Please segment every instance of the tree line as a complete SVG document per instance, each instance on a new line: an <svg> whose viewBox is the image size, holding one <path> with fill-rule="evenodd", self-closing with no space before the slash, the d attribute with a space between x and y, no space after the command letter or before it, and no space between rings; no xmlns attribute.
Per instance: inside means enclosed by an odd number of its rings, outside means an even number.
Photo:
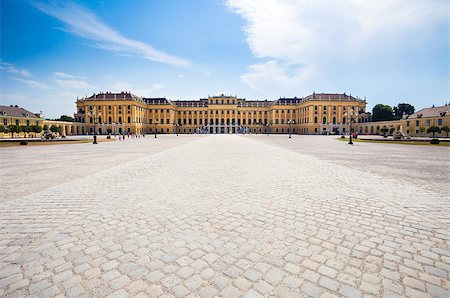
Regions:
<svg viewBox="0 0 450 298"><path fill-rule="evenodd" d="M44 127L37 125L22 126L16 125L7 125L9 126L0 125L0 133L11 133L11 134L24 132L25 133L33 133L37 134L43 132L41 131L46 131L50 129L50 131L54 133L58 133L60 132L60 128L59 127L55 125L51 125L50 128L46 125L44 125Z"/></svg>
<svg viewBox="0 0 450 298"><path fill-rule="evenodd" d="M388 105L382 104L378 104L374 106L371 117L371 121L375 122L379 121L400 120L403 116L403 114L410 115L415 112L415 107L410 104L406 103L400 103L396 106L392 107Z"/></svg>

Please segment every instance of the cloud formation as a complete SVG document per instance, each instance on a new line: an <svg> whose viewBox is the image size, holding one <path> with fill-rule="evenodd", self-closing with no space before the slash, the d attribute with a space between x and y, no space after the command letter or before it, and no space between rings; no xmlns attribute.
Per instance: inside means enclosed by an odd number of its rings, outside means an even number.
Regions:
<svg viewBox="0 0 450 298"><path fill-rule="evenodd" d="M45 90L50 89L50 86L42 82L37 81L28 79L24 79L15 77L11 77L11 79L18 81L27 85L31 87L36 89Z"/></svg>
<svg viewBox="0 0 450 298"><path fill-rule="evenodd" d="M63 30L84 38L93 42L96 47L115 52L121 55L128 55L137 56L149 60L179 66L189 66L190 62L185 59L173 56L158 50L146 43L136 40L128 38L124 36L110 27L99 18L92 12L86 8L71 2L53 2L50 4L38 2L33 5L43 12L63 22L66 26Z"/></svg>
<svg viewBox="0 0 450 298"><path fill-rule="evenodd" d="M379 0L375 1L347 0L336 1L332 0L315 1L305 0L227 0L226 5L231 11L241 16L246 22L244 30L249 48L254 56L266 61L249 66L249 71L241 76L241 81L254 89L276 89L282 86L290 86L294 89L310 85L319 78L327 77L332 73L339 73L334 68L341 65L372 63L378 59L383 60L385 54L392 55L424 44L433 28L448 22L448 12L447 1L439 0Z"/></svg>
<svg viewBox="0 0 450 298"><path fill-rule="evenodd" d="M1 61L0 62L0 69L3 70L4 70L11 74L16 75L20 75L24 77L30 77L31 75L31 74L28 70L23 68L19 68L14 65L13 64Z"/></svg>
<svg viewBox="0 0 450 298"><path fill-rule="evenodd" d="M90 91L96 87L92 85L88 82L86 77L67 74L68 73L59 72L55 72L53 73L55 77L54 82L60 87L67 90L81 89Z"/></svg>

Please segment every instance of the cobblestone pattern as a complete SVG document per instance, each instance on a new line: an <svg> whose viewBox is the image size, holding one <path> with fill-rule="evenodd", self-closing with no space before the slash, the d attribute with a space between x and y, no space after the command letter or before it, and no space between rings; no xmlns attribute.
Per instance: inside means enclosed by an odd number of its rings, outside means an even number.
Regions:
<svg viewBox="0 0 450 298"><path fill-rule="evenodd" d="M210 136L147 157L47 189L0 205L0 297L30 296L183 297L262 297L267 296L290 297L362 297L400 297L450 297L450 230L447 224L449 201L440 194L402 181L401 192L395 181L259 142L243 136ZM416 212L415 208L407 208L416 202L425 206L440 203L446 210L438 217Z"/></svg>

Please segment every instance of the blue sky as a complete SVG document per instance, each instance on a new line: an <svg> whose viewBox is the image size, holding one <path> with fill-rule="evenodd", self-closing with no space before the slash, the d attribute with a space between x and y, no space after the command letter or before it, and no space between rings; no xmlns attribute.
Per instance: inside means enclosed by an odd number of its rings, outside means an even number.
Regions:
<svg viewBox="0 0 450 298"><path fill-rule="evenodd" d="M51 118L64 114L74 114L76 98L102 91L128 91L146 97L166 96L171 99L196 99L223 93L251 99L275 99L281 96L305 96L313 92L344 92L367 99L370 108L377 103L395 105L400 102L410 102L417 108L445 104L449 99L449 3L444 0L389 0L369 1L347 0L337 1L277 0L198 0L68 1L31 1L1 0L0 105L17 104L35 112L42 110L45 116Z"/></svg>

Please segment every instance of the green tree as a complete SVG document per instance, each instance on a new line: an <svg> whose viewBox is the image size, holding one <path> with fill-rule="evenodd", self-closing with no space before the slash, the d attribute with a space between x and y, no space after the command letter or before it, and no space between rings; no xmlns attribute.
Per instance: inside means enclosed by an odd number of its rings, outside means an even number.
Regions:
<svg viewBox="0 0 450 298"><path fill-rule="evenodd" d="M4 133L7 132L7 128L3 125L0 125L0 133Z"/></svg>
<svg viewBox="0 0 450 298"><path fill-rule="evenodd" d="M36 137L36 134L38 134L42 131L42 127L38 125L34 125L36 126L32 126L32 132L36 133L35 134L34 136Z"/></svg>
<svg viewBox="0 0 450 298"><path fill-rule="evenodd" d="M374 106L372 113L372 121L385 121L392 120L393 118L393 111L391 107L388 105L378 104Z"/></svg>
<svg viewBox="0 0 450 298"><path fill-rule="evenodd" d="M393 109L395 119L400 119L402 118L404 113L407 115L410 115L414 113L415 111L415 107L410 104L406 103L399 103L397 107L396 105Z"/></svg>
<svg viewBox="0 0 450 298"><path fill-rule="evenodd" d="M38 133L40 133L42 130L42 126L36 125L37 126L33 126L33 132Z"/></svg>
<svg viewBox="0 0 450 298"><path fill-rule="evenodd" d="M69 122L73 122L76 120L72 117L67 115L61 115L59 119L54 119L57 121L64 121Z"/></svg>
<svg viewBox="0 0 450 298"><path fill-rule="evenodd" d="M438 127L436 126L432 126L427 129L427 133L432 133L434 139L435 136L435 133L440 133L441 131L442 130Z"/></svg>
<svg viewBox="0 0 450 298"><path fill-rule="evenodd" d="M22 129L19 125L11 125L9 126L9 130L11 133L12 137L14 137L14 133L19 133L23 130Z"/></svg>
<svg viewBox="0 0 450 298"><path fill-rule="evenodd" d="M382 127L380 131L384 134L382 135L386 135L386 133L390 130L386 127L383 127L383 129Z"/></svg>
<svg viewBox="0 0 450 298"><path fill-rule="evenodd" d="M446 132L446 135L448 138L450 129L448 126L444 126L440 129L445 132Z"/></svg>
<svg viewBox="0 0 450 298"><path fill-rule="evenodd" d="M425 127L419 127L419 130L422 135L425 131Z"/></svg>
<svg viewBox="0 0 450 298"><path fill-rule="evenodd" d="M52 133L56 133L60 132L60 130L58 126L54 125L53 124L50 128L50 131L54 132Z"/></svg>

